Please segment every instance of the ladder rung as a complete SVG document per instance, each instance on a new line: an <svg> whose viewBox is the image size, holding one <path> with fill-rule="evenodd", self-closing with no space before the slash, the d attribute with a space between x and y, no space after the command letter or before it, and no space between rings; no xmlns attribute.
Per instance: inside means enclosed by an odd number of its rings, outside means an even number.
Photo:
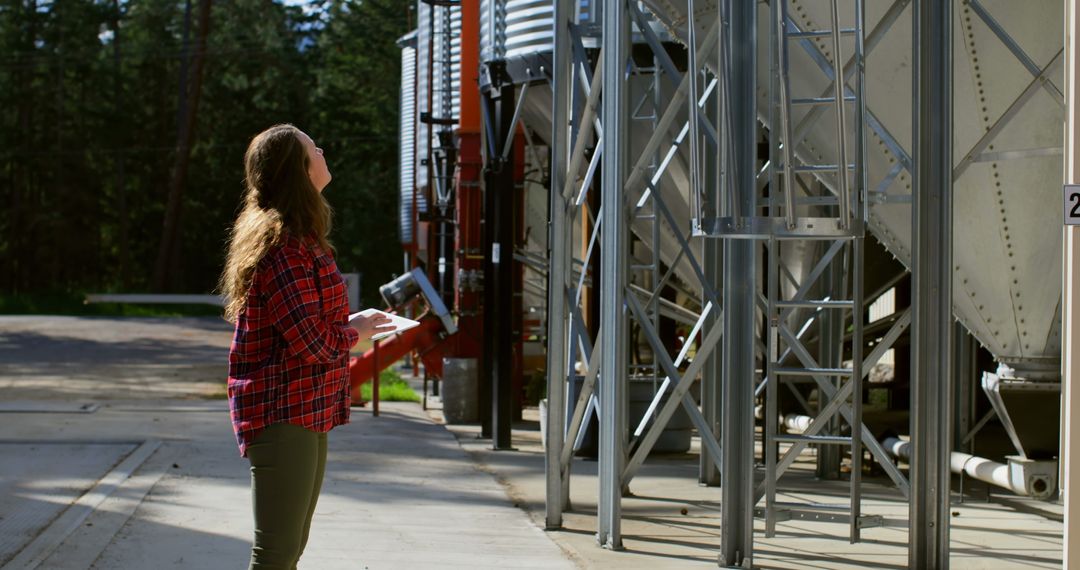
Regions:
<svg viewBox="0 0 1080 570"><path fill-rule="evenodd" d="M836 171L839 169L837 164L826 164L822 165L803 165L794 167L795 172L825 172ZM854 164L850 164L848 168L853 170L856 166Z"/></svg>
<svg viewBox="0 0 1080 570"><path fill-rule="evenodd" d="M803 435L790 434L788 435L778 435L774 437L775 441L783 443L794 443L803 442L819 444L842 445L850 445L852 441L851 437L839 436L831 436L813 435L809 436Z"/></svg>
<svg viewBox="0 0 1080 570"><path fill-rule="evenodd" d="M812 97L810 98L796 98L791 101L793 105L822 105L835 103L835 97ZM855 101L855 96L846 96L842 99L845 101Z"/></svg>
<svg viewBox="0 0 1080 570"><path fill-rule="evenodd" d="M774 304L779 308L853 308L854 302L850 300L805 300L803 301L779 301Z"/></svg>
<svg viewBox="0 0 1080 570"><path fill-rule="evenodd" d="M790 38L797 38L795 39L822 37L831 36L834 32L831 30L813 30L809 31L789 32L786 34ZM854 35L857 31L853 28L844 28L840 30L841 35Z"/></svg>
<svg viewBox="0 0 1080 570"><path fill-rule="evenodd" d="M852 376L852 369L840 368L774 368L773 373L778 376L782 375L793 376Z"/></svg>

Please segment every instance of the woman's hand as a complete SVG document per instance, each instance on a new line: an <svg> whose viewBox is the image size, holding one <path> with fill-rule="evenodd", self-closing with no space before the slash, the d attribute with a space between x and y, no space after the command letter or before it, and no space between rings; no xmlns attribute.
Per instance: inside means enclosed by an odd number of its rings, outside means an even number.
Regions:
<svg viewBox="0 0 1080 570"><path fill-rule="evenodd" d="M350 319L349 324L358 331L361 340L368 340L374 335L393 330L394 327L385 325L391 322L390 318L380 313L375 313L367 317L358 313Z"/></svg>

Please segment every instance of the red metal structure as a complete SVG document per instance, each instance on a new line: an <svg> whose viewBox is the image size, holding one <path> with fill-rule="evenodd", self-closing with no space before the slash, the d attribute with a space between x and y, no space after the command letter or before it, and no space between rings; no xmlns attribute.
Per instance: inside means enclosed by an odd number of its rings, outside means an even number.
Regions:
<svg viewBox="0 0 1080 570"><path fill-rule="evenodd" d="M445 354L444 327L440 319L432 314L422 318L420 325L379 342L378 349L378 367L375 362L375 348L370 349L361 356L350 358L349 365L350 381L354 395L359 394L360 386L364 383L373 380L377 372L375 368L379 368L378 372L401 359L415 349L428 374L442 376L442 359Z"/></svg>
<svg viewBox="0 0 1080 570"><path fill-rule="evenodd" d="M447 171L447 162L427 161L429 188L413 188L413 242L404 244L413 271L424 271L429 283L437 284L438 294L423 293L428 306L450 305L450 311L437 314L427 313L420 326L382 341L363 355L350 359L350 375L354 396L358 402L360 385L377 377L378 373L414 351L424 366L425 379L442 379L444 358L466 358L486 362L484 341L485 329L484 273L491 253L485 245L485 211L485 166L482 106L485 100L480 88L480 2L471 1L453 4L427 3L431 19L452 8L460 10L460 75L456 117L437 116L431 93L416 93L416 101L427 101L427 109L417 108L417 120L428 121L429 134L440 125L445 136L449 118L454 120L452 145L446 137L440 138L440 148L445 150L452 171ZM499 370L510 369L513 416L519 416L523 389L521 336L523 332L521 302L522 270L512 253L523 240L522 184L524 177L524 138L521 130L505 121L516 133L515 142L506 162L513 170L507 186L498 189L513 206L503 222L515 230L503 239L507 263L514 265L511 282L502 286L512 289L511 301L490 309L500 314L499 328L512 339L505 351L511 360ZM451 201L436 212L430 183L437 175L454 189ZM491 409L490 380L481 379L481 417L490 418ZM428 72L427 90L433 90L433 44L426 48ZM423 217L419 216L417 194L423 191L430 211ZM420 41L434 41L437 31L420 35ZM405 305L387 301L395 310L403 310ZM424 62L417 61L417 73L423 73ZM507 112L513 109L512 100L506 101ZM453 314L452 324L448 322L447 314ZM436 302L431 297L446 295Z"/></svg>

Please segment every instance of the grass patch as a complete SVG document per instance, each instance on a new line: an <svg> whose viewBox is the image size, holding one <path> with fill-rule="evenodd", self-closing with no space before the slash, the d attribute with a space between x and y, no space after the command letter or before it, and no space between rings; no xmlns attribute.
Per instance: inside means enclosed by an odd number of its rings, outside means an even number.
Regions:
<svg viewBox="0 0 1080 570"><path fill-rule="evenodd" d="M380 374L380 401L395 401L418 402L422 401L420 397L397 372L391 369L387 369ZM361 396L363 400L368 401L372 400L372 385L369 381L361 386Z"/></svg>
<svg viewBox="0 0 1080 570"><path fill-rule="evenodd" d="M114 317L174 317L197 316L220 316L222 312L221 308L203 304L170 304L84 303L85 295L81 293L69 292L55 292L51 293L19 294L0 294L0 314L17 315L109 316Z"/></svg>
<svg viewBox="0 0 1080 570"><path fill-rule="evenodd" d="M207 400L224 400L228 399L228 394L226 386L222 385L212 390L207 392L200 395L201 398Z"/></svg>

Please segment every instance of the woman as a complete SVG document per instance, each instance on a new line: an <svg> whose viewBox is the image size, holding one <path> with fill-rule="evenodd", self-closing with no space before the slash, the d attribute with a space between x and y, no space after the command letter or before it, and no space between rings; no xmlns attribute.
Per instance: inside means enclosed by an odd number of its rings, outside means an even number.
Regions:
<svg viewBox="0 0 1080 570"><path fill-rule="evenodd" d="M229 361L228 394L232 421L241 455L250 459L255 532L250 569L294 569L304 548L323 479L327 448L326 432L348 421L350 406L347 360L350 349L362 338L371 338L389 319L381 317L349 319L346 286L334 260L328 238L332 213L321 191L332 180L322 153L310 137L292 125L276 125L255 136L245 154L245 192L241 211L233 228L221 287L226 299L225 316L236 325Z"/></svg>

